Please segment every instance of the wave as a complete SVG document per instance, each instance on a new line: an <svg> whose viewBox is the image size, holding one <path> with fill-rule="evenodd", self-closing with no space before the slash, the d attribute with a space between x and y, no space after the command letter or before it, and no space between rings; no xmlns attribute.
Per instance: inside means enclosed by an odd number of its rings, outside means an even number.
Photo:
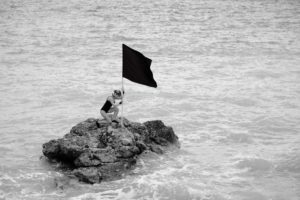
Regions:
<svg viewBox="0 0 300 200"><path fill-rule="evenodd" d="M282 172L294 173L297 175L294 177L298 177L300 180L300 152L294 152L291 154L285 155L283 159L280 161L276 167L276 169Z"/></svg>
<svg viewBox="0 0 300 200"><path fill-rule="evenodd" d="M274 168L273 163L269 161L261 158L245 158L247 159L243 159L237 162L235 166L240 169L247 169L248 172L267 172Z"/></svg>
<svg viewBox="0 0 300 200"><path fill-rule="evenodd" d="M237 143L245 143L249 144L253 143L253 141L252 136L248 134L238 133L233 133L229 135L224 139L224 142Z"/></svg>

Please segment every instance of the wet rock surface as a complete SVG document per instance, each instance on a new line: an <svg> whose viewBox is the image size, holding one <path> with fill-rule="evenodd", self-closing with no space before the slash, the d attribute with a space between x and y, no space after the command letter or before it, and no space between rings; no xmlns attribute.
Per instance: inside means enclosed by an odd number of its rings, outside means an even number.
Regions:
<svg viewBox="0 0 300 200"><path fill-rule="evenodd" d="M99 183L106 180L113 180L121 177L127 171L134 167L140 154L147 151L151 151L159 154L163 154L168 146L172 145L179 147L178 138L171 127L167 126L160 120L148 121L144 123L131 122L124 117L124 127L114 123L113 127L109 127L105 120L90 118L73 127L62 139L51 140L43 145L43 154L52 161L66 164L69 166L68 175L75 177L79 180L88 183Z"/></svg>

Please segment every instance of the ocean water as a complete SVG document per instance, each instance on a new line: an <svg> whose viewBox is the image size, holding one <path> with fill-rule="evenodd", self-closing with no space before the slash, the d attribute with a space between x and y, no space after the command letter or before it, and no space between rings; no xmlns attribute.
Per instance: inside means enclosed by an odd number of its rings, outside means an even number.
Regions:
<svg viewBox="0 0 300 200"><path fill-rule="evenodd" d="M53 200L61 199L80 200L124 199L199 200L300 200L300 7L300 0L140 0L115 1L97 0L88 1L78 0L0 0L0 195L0 199ZM121 88L122 42L138 50L154 61L151 67L158 85L157 89L139 85L124 79L126 94L124 106L124 116L133 121L143 122L147 120L160 119L166 124L173 127L181 142L181 149L171 149L164 155L145 155L139 160L136 168L120 180L92 185L83 184L64 176L55 163L50 163L42 157L42 144L49 140L61 137L79 122L91 117L100 117L99 109L113 89Z"/></svg>

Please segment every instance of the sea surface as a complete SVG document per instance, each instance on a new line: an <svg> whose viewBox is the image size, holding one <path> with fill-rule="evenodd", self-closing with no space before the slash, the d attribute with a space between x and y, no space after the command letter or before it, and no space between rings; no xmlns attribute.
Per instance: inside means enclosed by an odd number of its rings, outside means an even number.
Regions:
<svg viewBox="0 0 300 200"><path fill-rule="evenodd" d="M90 0L0 0L0 200L57 200L61 199L82 200L124 199L157 200L300 200L300 0L125 0ZM90 185L66 178L54 163L49 163L42 155L42 143L61 137L76 124L90 117L100 118L99 110L113 89L121 89L122 49L123 43L139 51L153 60L151 68L158 85L157 89L136 84L124 79L126 95L123 112L125 117L133 121L143 122L149 120L161 119L165 124L173 127L181 142L181 149L171 149L164 155L143 156L133 171L120 180Z"/></svg>

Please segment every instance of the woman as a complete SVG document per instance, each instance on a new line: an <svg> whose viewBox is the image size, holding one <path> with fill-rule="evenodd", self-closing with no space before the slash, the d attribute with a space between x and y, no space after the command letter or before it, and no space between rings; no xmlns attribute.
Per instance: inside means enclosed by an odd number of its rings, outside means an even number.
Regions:
<svg viewBox="0 0 300 200"><path fill-rule="evenodd" d="M118 105L122 104L122 100L120 103L116 103L115 100L118 99L122 99L122 95L120 90L114 90L114 93L113 91L112 96L107 97L107 99L100 111L101 114L104 118L110 124L113 122L118 123L120 122L118 118L117 120L118 111L119 113ZM108 113L113 113L113 115L112 120L109 116ZM124 90L123 93L124 95Z"/></svg>

